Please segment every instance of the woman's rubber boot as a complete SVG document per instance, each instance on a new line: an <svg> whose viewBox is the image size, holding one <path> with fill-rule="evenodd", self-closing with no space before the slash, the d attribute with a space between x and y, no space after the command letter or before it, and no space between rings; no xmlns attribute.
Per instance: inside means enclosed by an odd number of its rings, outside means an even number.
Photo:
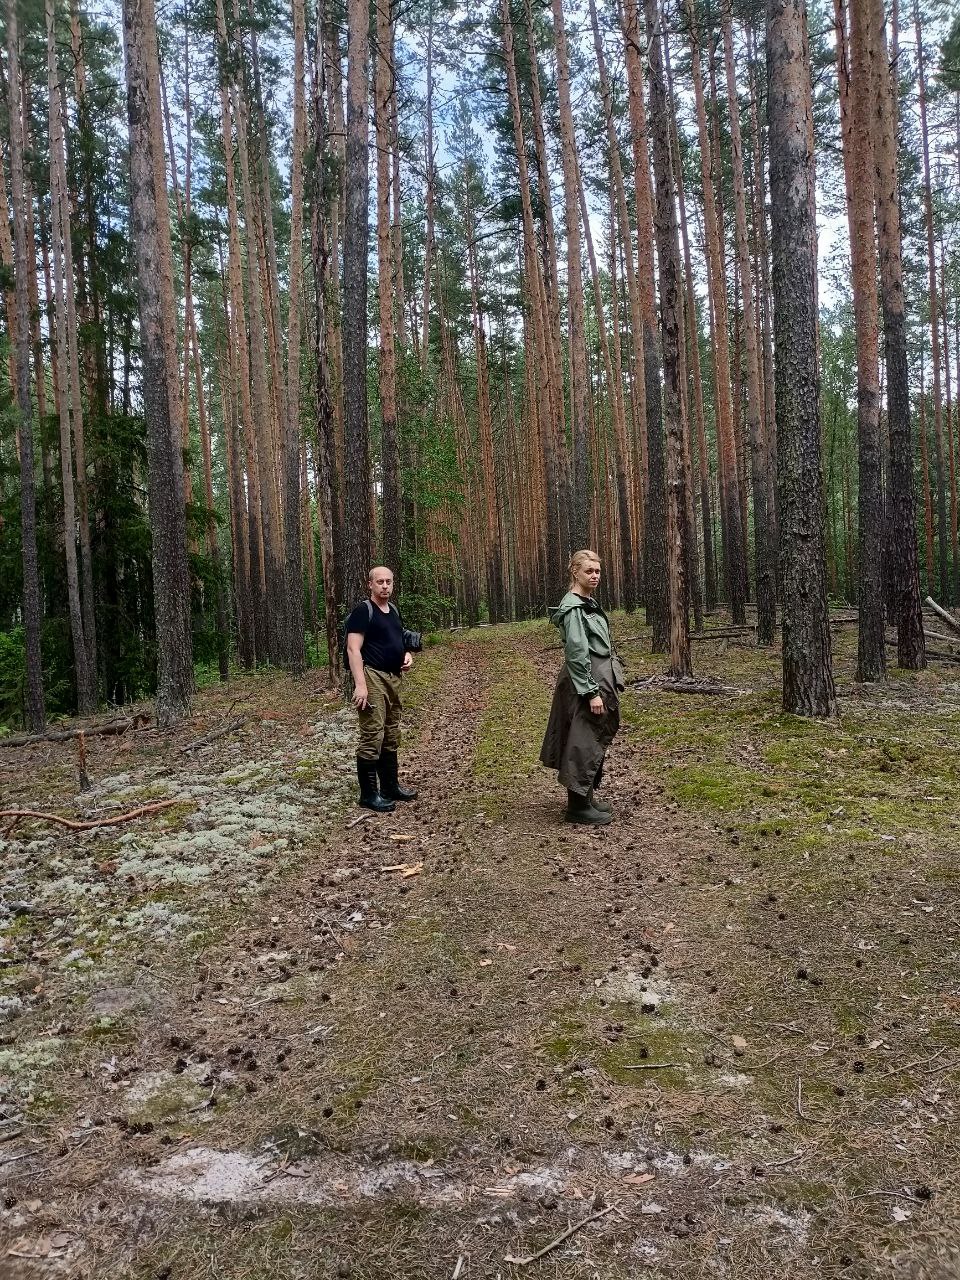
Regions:
<svg viewBox="0 0 960 1280"><path fill-rule="evenodd" d="M399 782L398 773L398 757L396 752L383 749L377 764L377 772L379 776L380 792L384 798L397 801L414 801L417 797L417 791L403 787Z"/></svg>
<svg viewBox="0 0 960 1280"><path fill-rule="evenodd" d="M595 791L592 786L587 797L590 804L594 809L604 813L612 813L611 805L605 800L599 798L595 795Z"/></svg>
<svg viewBox="0 0 960 1280"><path fill-rule="evenodd" d="M393 800L386 798L380 794L378 786L377 761L370 760L357 756L357 773L360 791L359 805L379 813L388 813L393 811L395 807Z"/></svg>
<svg viewBox="0 0 960 1280"><path fill-rule="evenodd" d="M603 775L605 758L601 762L594 779L594 783L588 793L588 800L592 807L602 812L612 812L609 802L597 798L595 794L595 789L601 785Z"/></svg>
<svg viewBox="0 0 960 1280"><path fill-rule="evenodd" d="M565 816L567 822L581 825L600 826L610 823L612 819L612 813L595 808L590 802L589 796L583 796L568 789L568 806Z"/></svg>

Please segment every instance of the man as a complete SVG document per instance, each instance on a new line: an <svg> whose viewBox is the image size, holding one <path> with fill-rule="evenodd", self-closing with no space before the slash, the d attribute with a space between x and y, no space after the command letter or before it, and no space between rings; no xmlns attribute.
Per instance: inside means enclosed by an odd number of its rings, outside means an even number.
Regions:
<svg viewBox="0 0 960 1280"><path fill-rule="evenodd" d="M418 792L401 787L398 778L398 752L400 737L402 674L412 667L412 654L405 648L403 628L398 611L390 602L395 582L390 568L379 566L370 570L368 577L369 600L361 603L350 614L345 625L347 658L354 683L353 702L359 712L359 739L357 751L357 771L360 790L359 805L380 813L393 811L396 801L412 801Z"/></svg>

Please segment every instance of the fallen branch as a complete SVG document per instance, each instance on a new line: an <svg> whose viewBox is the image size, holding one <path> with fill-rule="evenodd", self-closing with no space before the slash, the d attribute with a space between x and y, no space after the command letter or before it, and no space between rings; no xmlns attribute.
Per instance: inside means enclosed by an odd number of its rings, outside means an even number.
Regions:
<svg viewBox="0 0 960 1280"><path fill-rule="evenodd" d="M695 694L744 696L754 692L751 690L686 678L655 675L648 677L641 677L627 682L629 686L637 688L643 687L661 689L670 692Z"/></svg>
<svg viewBox="0 0 960 1280"><path fill-rule="evenodd" d="M931 658L939 661L956 664L960 663L960 656L954 654L950 654L937 650L926 648L925 652L927 658ZM885 643L888 648L897 649L897 641L887 640Z"/></svg>
<svg viewBox="0 0 960 1280"><path fill-rule="evenodd" d="M184 746L178 754L182 755L187 754L218 739L234 732L246 722L247 716L243 715L215 731L194 740Z"/></svg>
<svg viewBox="0 0 960 1280"><path fill-rule="evenodd" d="M925 604L943 621L953 630L960 633L960 622L950 613L936 602L931 596L927 595L924 600Z"/></svg>
<svg viewBox="0 0 960 1280"><path fill-rule="evenodd" d="M898 1200L906 1200L913 1203L921 1203L923 1199L910 1192L906 1191L898 1192L880 1189L855 1194L849 1198L852 1200L858 1200L867 1198L880 1197L890 1198Z"/></svg>
<svg viewBox="0 0 960 1280"><path fill-rule="evenodd" d="M43 733L0 737L0 747L17 747L47 741L55 742L66 741L82 735L89 736L121 735L131 729L135 730L148 724L151 717L146 713L138 713L131 717L120 720L111 720L99 725L80 727L68 730L53 730Z"/></svg>
<svg viewBox="0 0 960 1280"><path fill-rule="evenodd" d="M0 810L0 818L14 818L13 826L22 819L31 819L54 823L74 831L88 830L104 826L118 825L167 808L182 801L175 798L152 803L119 815L81 822L65 818L59 815L31 810Z"/></svg>
<svg viewBox="0 0 960 1280"><path fill-rule="evenodd" d="M346 824L346 829L351 829L359 824L368 820L374 816L373 810L362 814L352 820Z"/></svg>
<svg viewBox="0 0 960 1280"><path fill-rule="evenodd" d="M950 636L946 635L941 632L934 631L924 628L924 633L925 637L943 641L951 645L956 645L960 644L960 636Z"/></svg>
<svg viewBox="0 0 960 1280"><path fill-rule="evenodd" d="M620 1069L629 1071L638 1070L667 1069L675 1068L682 1069L684 1065L678 1062L663 1062L651 1063L644 1062L635 1064L624 1064Z"/></svg>
<svg viewBox="0 0 960 1280"><path fill-rule="evenodd" d="M880 1075L876 1079L887 1079L893 1076L910 1071L918 1067L925 1066L939 1058L948 1051L950 1046L943 1046L937 1052L930 1056L919 1060L912 1061Z"/></svg>
<svg viewBox="0 0 960 1280"><path fill-rule="evenodd" d="M522 1257L510 1255L505 1256L505 1262L518 1266L527 1266L537 1261L558 1247L573 1235L590 1223L603 1217L614 1211L614 1206L609 1206L594 1213L574 1224L535 1254Z"/></svg>

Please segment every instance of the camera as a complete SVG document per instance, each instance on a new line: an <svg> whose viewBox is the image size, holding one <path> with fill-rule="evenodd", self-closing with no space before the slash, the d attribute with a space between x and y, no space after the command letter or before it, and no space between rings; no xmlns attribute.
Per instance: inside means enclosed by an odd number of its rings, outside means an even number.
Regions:
<svg viewBox="0 0 960 1280"><path fill-rule="evenodd" d="M421 652L423 645L423 637L421 632L403 629L403 644L406 651L417 653Z"/></svg>

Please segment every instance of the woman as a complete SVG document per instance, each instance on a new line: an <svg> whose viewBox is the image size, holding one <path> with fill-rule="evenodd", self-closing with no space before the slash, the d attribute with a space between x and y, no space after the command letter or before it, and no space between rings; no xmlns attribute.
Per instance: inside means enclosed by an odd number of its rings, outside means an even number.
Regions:
<svg viewBox="0 0 960 1280"><path fill-rule="evenodd" d="M558 677L540 759L545 766L558 770L558 780L568 791L567 821L585 825L605 825L613 819L609 805L595 798L594 789L600 785L605 754L620 725L619 693L624 687L623 668L614 650L607 616L593 597L600 580L601 568L597 554L587 549L575 552L569 564L569 589L550 618L564 636L565 663Z"/></svg>

